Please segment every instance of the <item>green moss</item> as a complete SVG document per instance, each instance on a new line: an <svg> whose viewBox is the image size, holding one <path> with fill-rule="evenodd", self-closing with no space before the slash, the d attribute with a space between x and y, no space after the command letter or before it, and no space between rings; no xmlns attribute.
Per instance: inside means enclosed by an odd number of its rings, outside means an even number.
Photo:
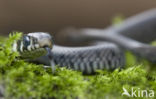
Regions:
<svg viewBox="0 0 156 99"><path fill-rule="evenodd" d="M115 15L117 16L113 17L111 21L113 25L120 25L123 21L125 18L123 15L119 14L120 15Z"/></svg>
<svg viewBox="0 0 156 99"><path fill-rule="evenodd" d="M15 32L15 35L8 37L10 38L5 41L1 41L0 54L0 85L4 91L3 94L6 99L17 99L21 98L26 99L31 98L36 99L47 98L47 99L51 98L62 99L62 98L73 99L77 98L84 99L93 99L97 98L99 99L110 98L115 98L119 99L124 98L122 99L127 98L126 96L122 96L122 92L123 92L122 88L124 87L130 91L132 87L144 89L151 89L156 90L156 78L155 67L154 65L152 69L147 69L147 67L152 67L152 65L143 62L139 62L139 64L132 54L129 53L125 56L127 56L127 63L126 67L122 70L115 69L117 70L113 71L103 71L101 70L97 72L99 73L95 75L85 76L80 73L80 72L69 70L65 68L58 68L57 67L55 75L51 73L51 69L44 69L42 65L37 65L30 63L25 62L22 60L17 60L16 57L18 57L18 53L12 52L11 48L13 43L16 39L20 38L20 33L16 34Z"/></svg>

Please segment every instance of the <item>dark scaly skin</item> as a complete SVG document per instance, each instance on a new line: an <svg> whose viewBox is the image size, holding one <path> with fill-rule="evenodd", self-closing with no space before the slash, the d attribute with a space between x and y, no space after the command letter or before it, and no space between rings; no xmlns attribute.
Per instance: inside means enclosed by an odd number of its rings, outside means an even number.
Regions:
<svg viewBox="0 0 156 99"><path fill-rule="evenodd" d="M153 9L149 10L145 12L139 14L130 18L129 18L126 20L121 24L117 26L113 26L109 27L111 31L113 31L122 35L136 40L144 43L149 43L154 40L156 40L156 9Z"/></svg>
<svg viewBox="0 0 156 99"><path fill-rule="evenodd" d="M44 64L49 65L55 65L66 66L75 70L79 70L85 73L89 74L95 72L95 70L100 69L114 69L119 67L123 67L125 61L123 51L121 48L132 52L136 55L145 58L150 61L152 62L156 62L156 47L151 46L148 44L144 44L150 42L154 40L156 36L156 24L156 10L153 10L137 15L126 20L121 24L117 26L111 26L105 29L106 30L100 29L88 29L74 30L67 33L66 36L72 40L72 42L76 41L83 42L87 40L94 40L92 41L101 40L106 40L111 42L113 43L105 43L88 47L77 47L73 48L69 47L64 47L55 45L53 49L51 54L52 58L49 60L48 56L44 56L37 59L35 60L37 61ZM78 33L73 33L75 32L80 32Z"/></svg>
<svg viewBox="0 0 156 99"><path fill-rule="evenodd" d="M156 61L156 47L154 47L148 44L149 43L154 40L156 39L156 9L153 9L142 13L135 16L133 16L127 19L120 24L119 25L111 26L105 29L81 29L79 30L73 29L73 31L68 32L68 36L65 37L72 40L72 42L84 42L88 40L92 40L94 41L96 40L109 41L116 44L124 49L128 50L132 52L136 55L144 58L150 61L155 63Z"/></svg>
<svg viewBox="0 0 156 99"><path fill-rule="evenodd" d="M111 43L104 43L102 44L85 47L67 47L59 46L55 45L52 50L52 58L50 61L51 61L53 66L58 65L62 67L65 66L68 68L81 71L86 74L90 74L95 72L98 69L106 69L111 70L122 67L124 66L125 60L123 51L116 46L115 44ZM44 56L39 58L36 60L40 63L46 64L47 65L51 65L49 61L48 62L48 57L46 56Z"/></svg>

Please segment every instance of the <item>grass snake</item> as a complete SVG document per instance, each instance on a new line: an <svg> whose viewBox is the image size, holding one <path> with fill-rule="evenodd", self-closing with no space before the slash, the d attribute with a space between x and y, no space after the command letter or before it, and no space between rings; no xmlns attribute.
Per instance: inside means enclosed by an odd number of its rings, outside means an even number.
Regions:
<svg viewBox="0 0 156 99"><path fill-rule="evenodd" d="M67 40L71 40L73 42L98 41L96 40L104 41L101 43L96 43L90 46L76 47L67 47L56 45L53 42L53 37L47 33L41 32L39 32L29 33L23 36L22 39L13 44L13 50L19 52L22 58L30 61L31 60L37 61L39 63L47 65L51 65L54 72L54 66L57 65L62 66L66 66L71 69L82 71L84 73L90 74L94 72L98 69L107 69L112 70L118 68L122 68L125 64L125 59L124 50L126 50L130 51L135 54L135 55L146 59L152 62L156 62L156 47L150 45L149 43L154 40L155 40L156 36L156 9L152 9L152 10L147 11L137 15L131 17L122 22L121 24L115 25L110 26L105 29L80 29L78 30L74 29L71 31L66 33L65 35Z"/></svg>

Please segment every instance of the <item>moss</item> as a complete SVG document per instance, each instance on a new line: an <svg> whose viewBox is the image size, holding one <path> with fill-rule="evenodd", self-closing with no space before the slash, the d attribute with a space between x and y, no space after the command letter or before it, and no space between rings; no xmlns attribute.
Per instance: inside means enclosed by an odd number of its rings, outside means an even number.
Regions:
<svg viewBox="0 0 156 99"><path fill-rule="evenodd" d="M120 25L123 21L125 18L122 14L117 14L119 15L116 15L112 18L111 23L114 25Z"/></svg>
<svg viewBox="0 0 156 99"><path fill-rule="evenodd" d="M15 35L10 36L9 39L5 40L5 43L2 39L1 43L0 52L0 85L1 91L0 91L4 96L7 99L17 99L21 98L26 99L30 98L35 99L50 99L48 98L60 99L65 98L70 99L74 99L78 98L83 99L92 99L99 98L97 99L112 98L123 99L128 97L121 95L123 91L123 89L122 91L123 86L130 91L132 87L144 89L151 89L156 90L156 75L155 70L156 70L155 66L152 67L152 65L148 63L144 63L143 61L138 62L137 60L132 54L128 53L126 54L127 58L127 63L128 63L123 70L119 70L117 69L114 71L104 71L100 70L99 69L98 74L94 75L86 76L88 75L82 75L81 72L80 72L69 70L65 68L58 68L57 66L56 73L52 74L50 69L44 69L42 65L37 65L23 61L24 60L17 60L18 55L19 54L11 51L12 44L16 39L20 38L21 33L15 33ZM151 69L147 69L147 67L151 67L153 68Z"/></svg>

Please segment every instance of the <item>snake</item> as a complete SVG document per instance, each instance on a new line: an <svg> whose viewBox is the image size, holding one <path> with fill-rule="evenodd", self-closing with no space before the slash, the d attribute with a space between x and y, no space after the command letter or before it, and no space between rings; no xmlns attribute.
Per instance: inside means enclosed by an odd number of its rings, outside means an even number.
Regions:
<svg viewBox="0 0 156 99"><path fill-rule="evenodd" d="M36 32L30 33L23 35L21 39L17 41L13 44L13 51L16 51L20 53L20 58L30 61L34 61L38 63L43 64L46 66L51 66L53 71L55 70L55 66L57 65L61 67L65 67L69 69L76 70L80 71L84 73L89 74L93 73L100 69L101 70L113 70L119 68L123 68L126 62L125 55L125 51L127 50L131 52L138 57L140 57L146 59L151 62L155 63L156 61L156 47L155 47L150 44L149 43L156 39L156 9L152 9L128 18L119 24L116 25L112 25L104 29L95 29L91 28L83 29L74 29L65 34L66 39L71 41L72 42L83 42L90 41L94 42L92 45L86 46L71 47L67 46L63 46L54 44L54 40L52 36L48 33L44 32ZM100 44L95 42L100 41Z"/></svg>

